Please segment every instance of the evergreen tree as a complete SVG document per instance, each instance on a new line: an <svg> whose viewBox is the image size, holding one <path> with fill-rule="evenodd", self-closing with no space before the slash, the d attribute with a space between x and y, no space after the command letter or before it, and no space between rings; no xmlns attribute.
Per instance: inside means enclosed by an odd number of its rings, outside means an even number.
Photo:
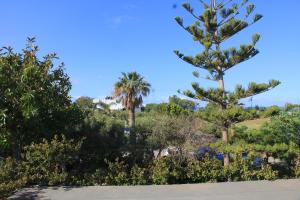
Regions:
<svg viewBox="0 0 300 200"><path fill-rule="evenodd" d="M208 74L205 79L218 82L219 88L210 88L206 89L202 87L197 83L192 83L193 90L188 90L181 92L188 97L212 103L216 105L219 110L217 114L214 118L214 122L219 124L222 129L222 139L225 146L230 144L228 130L234 124L244 120L242 116L243 109L240 100L246 98L265 92L277 86L281 83L276 80L271 80L267 83L258 84L252 81L246 88L241 85L237 85L234 91L227 91L225 88L224 76L227 71L237 65L252 58L258 54L259 50L255 47L260 38L260 34L254 33L251 44L243 44L238 48L234 47L227 49L222 49L222 44L234 36L241 31L259 21L263 16L259 14L254 14L255 5L245 0L238 4L231 0L212 0L208 3L203 0L200 0L200 4L204 7L204 12L198 16L189 3L184 3L183 8L195 18L195 23L185 26L182 18L178 17L175 18L178 24L192 36L194 41L199 43L203 48L202 52L194 56L187 56L177 50L174 51L179 58L195 67L206 70ZM229 154L225 152L224 159L224 166L229 165ZM193 75L199 78L199 72L195 71Z"/></svg>

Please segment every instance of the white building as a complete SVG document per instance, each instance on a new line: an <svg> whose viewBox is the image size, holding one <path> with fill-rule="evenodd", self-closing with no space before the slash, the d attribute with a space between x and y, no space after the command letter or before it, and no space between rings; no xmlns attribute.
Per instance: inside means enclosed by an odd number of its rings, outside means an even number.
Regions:
<svg viewBox="0 0 300 200"><path fill-rule="evenodd" d="M103 109L103 106L102 108L101 103L103 103L109 106L109 110L111 111L124 110L125 108L122 104L121 100L120 99L109 96L106 97L102 99L95 99L94 98L93 103L97 104L97 108L99 109ZM135 109L136 112L140 112L142 107L145 107L143 106Z"/></svg>

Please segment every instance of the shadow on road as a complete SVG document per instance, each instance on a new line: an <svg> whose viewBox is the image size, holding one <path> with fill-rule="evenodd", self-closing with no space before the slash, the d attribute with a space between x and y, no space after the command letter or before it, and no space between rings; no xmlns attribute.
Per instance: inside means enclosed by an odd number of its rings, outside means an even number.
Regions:
<svg viewBox="0 0 300 200"><path fill-rule="evenodd" d="M7 200L51 200L50 198L46 196L46 189L51 190L62 190L66 192L74 189L81 188L79 185L79 187L75 187L65 186L60 187L56 186L58 187L34 187L30 188L22 189L18 191L12 196Z"/></svg>
<svg viewBox="0 0 300 200"><path fill-rule="evenodd" d="M12 197L8 198L8 200L52 200L42 195L46 192L42 191L42 188L27 188L29 189L24 189L19 191L15 193Z"/></svg>

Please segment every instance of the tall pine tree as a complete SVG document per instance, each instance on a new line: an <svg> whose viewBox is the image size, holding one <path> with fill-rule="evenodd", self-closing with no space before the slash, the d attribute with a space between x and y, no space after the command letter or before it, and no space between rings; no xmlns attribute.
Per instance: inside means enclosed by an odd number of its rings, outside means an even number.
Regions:
<svg viewBox="0 0 300 200"><path fill-rule="evenodd" d="M232 0L210 0L210 3L203 0L199 0L204 9L202 15L197 15L189 3L184 3L183 8L195 19L194 23L188 26L184 25L183 19L179 17L174 18L178 24L192 36L194 41L200 44L203 48L202 52L194 56L187 56L177 50L174 51L179 58L195 67L206 70L209 74L204 78L213 81L218 82L219 88L203 88L197 83L192 83L193 90L188 90L181 92L188 97L212 103L220 110L214 117L215 123L218 123L222 129L222 139L225 146L230 144L229 135L229 128L234 124L244 120L242 116L243 109L240 100L265 92L281 84L276 80L271 80L267 83L258 84L252 81L246 88L241 85L237 85L234 91L226 91L224 77L227 71L235 66L256 56L259 52L255 46L261 37L257 33L252 36L252 42L249 44L243 44L238 48L234 47L227 49L222 49L222 44L234 36L241 31L259 21L263 16L259 14L254 14L255 5L245 0L237 4ZM224 153L224 165L229 166L229 153ZM199 72L196 71L192 74L196 77L199 77Z"/></svg>

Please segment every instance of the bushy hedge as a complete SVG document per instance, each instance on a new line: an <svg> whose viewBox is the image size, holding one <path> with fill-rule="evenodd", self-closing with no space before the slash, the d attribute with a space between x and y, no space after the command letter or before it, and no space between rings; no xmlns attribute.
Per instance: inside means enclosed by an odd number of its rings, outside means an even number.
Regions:
<svg viewBox="0 0 300 200"><path fill-rule="evenodd" d="M221 161L205 156L203 159L199 160L192 158L183 158L180 156L168 156L170 157L165 157L154 160L148 167L142 167L135 165L131 167L123 161L108 162L108 167L104 170L97 170L95 174L92 177L90 184L95 185L136 185L155 184L159 185L166 184L201 183L210 182L238 181L259 180L272 180L277 178L277 172L272 169L270 165L265 165L260 168L254 167L249 160L239 159L234 160L229 167L224 168Z"/></svg>
<svg viewBox="0 0 300 200"><path fill-rule="evenodd" d="M22 171L18 162L14 159L9 157L10 158L7 158L1 163L0 168L0 199L4 197L8 196L15 190L24 187L27 182L27 178L22 174L20 172Z"/></svg>
<svg viewBox="0 0 300 200"><path fill-rule="evenodd" d="M77 155L82 141L76 142L67 140L63 137L59 141L59 137L55 137L53 141L49 142L45 141L40 144L33 144L25 149L25 153L22 161L18 162L8 157L2 165L0 171L0 191L2 196L6 196L16 189L33 184L54 186L52 185L127 185L166 184L200 183L209 182L235 181L258 180L266 179L271 180L277 178L277 172L267 165L260 168L254 168L249 160L235 158L229 167L224 168L222 162L207 155L203 158L199 160L178 155L164 157L154 160L146 166L131 165L122 160L116 160L113 162L106 160L106 167L102 167L91 173L81 173L80 168L80 163L77 163Z"/></svg>
<svg viewBox="0 0 300 200"><path fill-rule="evenodd" d="M8 195L15 190L28 185L35 185L35 184L48 186L61 185L68 185L73 184L77 177L76 177L79 173L79 169L78 156L82 141L76 142L75 141L66 139L66 137L62 136L61 137L55 136L54 139L49 142L45 139L42 143L34 144L34 143L24 148L24 153L21 160L17 160L10 158L5 159L0 166L0 198Z"/></svg>
<svg viewBox="0 0 300 200"><path fill-rule="evenodd" d="M16 189L33 184L44 185L131 185L162 184L200 183L209 182L237 181L258 180L270 180L284 177L300 177L299 140L299 114L280 115L274 118L260 130L255 131L251 130L237 129L234 136L236 142L226 147L221 143L227 152L234 154L230 166L225 168L222 162L209 156L205 156L199 160L181 155L176 155L154 159L152 153L153 148L146 139L148 135L144 133L154 128L146 125L148 121L146 117L143 122L138 121L136 129L132 131L130 135L124 135L121 121L117 123L110 118L98 115L92 120L90 124L95 121L95 126L84 127L86 134L78 135L76 141L62 136L56 136L50 140L44 140L40 143L34 143L24 148L21 159L17 160L10 158L4 159L0 166L0 196L6 196ZM242 159L240 153L246 151L254 151L256 156L260 156L264 153L287 161L288 173L284 173L281 169L267 165L257 168L252 165L252 158ZM219 152L223 152L221 147L215 145ZM79 140L83 136L87 136L87 140ZM165 143L171 141L167 138Z"/></svg>

